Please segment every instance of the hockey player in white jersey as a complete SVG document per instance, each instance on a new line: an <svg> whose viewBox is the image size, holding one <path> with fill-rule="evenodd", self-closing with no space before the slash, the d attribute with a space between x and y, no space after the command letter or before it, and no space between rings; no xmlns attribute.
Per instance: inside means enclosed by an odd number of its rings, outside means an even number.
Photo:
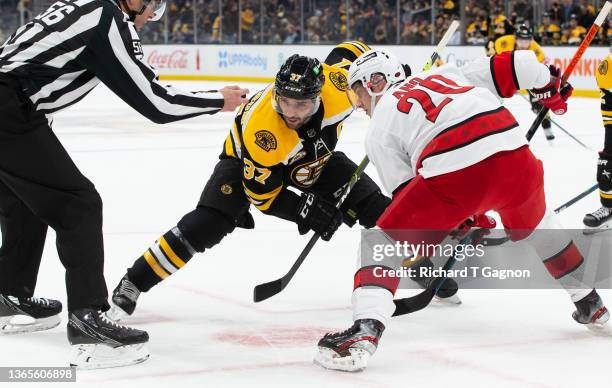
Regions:
<svg viewBox="0 0 612 388"><path fill-rule="evenodd" d="M362 108L371 118L365 143L368 157L375 166L386 190L393 194L393 201L376 223L382 232L398 242L438 244L446 237L441 233L422 234L418 230L452 231L470 217L492 210L498 212L509 237L514 241L524 239L534 247L549 272L567 291L576 307L573 317L577 322L599 330L610 317L597 292L569 275L583 266L584 259L570 238L552 240L537 230L561 228L553 212L547 209L544 195L542 163L531 153L524 135L513 115L501 104L501 98L510 97L519 89L529 89L541 104L560 115L567 110L566 100L571 93L570 85L559 92L559 69L540 64L532 51L515 51L479 59L461 68L448 64L431 71L414 75L406 74L397 58L387 51L377 50L362 54L351 66L349 72L349 93L356 108ZM356 272L352 300L354 325L342 332L326 334L318 343L319 349L314 361L327 368L350 371L366 368L368 358L373 354L395 308L393 298L400 278L388 276L375 265L364 265Z"/></svg>

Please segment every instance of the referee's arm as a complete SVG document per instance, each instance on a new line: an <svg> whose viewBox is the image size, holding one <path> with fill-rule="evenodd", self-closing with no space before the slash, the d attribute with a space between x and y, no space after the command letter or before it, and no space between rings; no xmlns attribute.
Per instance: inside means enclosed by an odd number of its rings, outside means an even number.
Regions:
<svg viewBox="0 0 612 388"><path fill-rule="evenodd" d="M152 121L160 124L172 122L204 114L215 114L224 107L224 99L222 94L218 92L187 92L168 86L160 84L156 72L142 60L143 56L139 38L132 24L124 20L124 14L119 11L111 13L106 7L98 26L94 31L87 46L88 54L84 58L84 65L91 71L108 87L123 100L140 113Z"/></svg>

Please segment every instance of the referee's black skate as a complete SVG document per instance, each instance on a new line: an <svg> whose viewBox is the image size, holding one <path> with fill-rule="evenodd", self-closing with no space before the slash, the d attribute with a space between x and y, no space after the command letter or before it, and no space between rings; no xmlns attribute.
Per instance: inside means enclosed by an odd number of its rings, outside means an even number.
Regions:
<svg viewBox="0 0 612 388"><path fill-rule="evenodd" d="M120 281L116 288L113 290L112 303L110 310L107 312L107 316L114 321L118 321L129 315L132 315L136 307L137 301L141 292L128 278L126 274Z"/></svg>
<svg viewBox="0 0 612 388"><path fill-rule="evenodd" d="M360 371L366 368L368 360L375 352L377 348L379 340L385 328L383 324L379 321L374 319L359 319L354 322L353 326L343 332L333 333L327 333L318 343L318 352L314 360L315 363L320 365L324 368L351 372Z"/></svg>
<svg viewBox="0 0 612 388"><path fill-rule="evenodd" d="M84 369L92 369L116 367L139 363L144 361L150 356L146 344L149 338L148 332L120 325L109 319L103 311L85 308L70 312L67 332L69 341L73 348L71 356L71 365Z"/></svg>
<svg viewBox="0 0 612 388"><path fill-rule="evenodd" d="M585 226L583 233L586 234L592 234L607 230L612 226L612 208L602 206L599 209L592 213L586 214L583 219L583 222Z"/></svg>
<svg viewBox="0 0 612 388"><path fill-rule="evenodd" d="M61 320L59 315L62 310L62 304L58 301L50 299L33 297L29 298L18 297L0 294L0 334L13 334L26 333L45 330L58 326Z"/></svg>
<svg viewBox="0 0 612 388"><path fill-rule="evenodd" d="M586 325L589 329L599 333L610 334L610 329L606 324L610 318L610 315L601 298L594 289L590 293L579 301L574 303L577 310L572 315L573 319L582 324Z"/></svg>

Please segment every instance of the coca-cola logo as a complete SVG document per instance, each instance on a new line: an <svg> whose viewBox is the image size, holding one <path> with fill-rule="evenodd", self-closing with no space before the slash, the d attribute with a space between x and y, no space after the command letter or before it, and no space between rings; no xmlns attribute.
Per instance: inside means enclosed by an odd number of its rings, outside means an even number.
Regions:
<svg viewBox="0 0 612 388"><path fill-rule="evenodd" d="M152 66L158 69L188 69L189 58L188 60L189 50L176 50L166 53L161 53L157 50L153 50L147 57L147 62Z"/></svg>

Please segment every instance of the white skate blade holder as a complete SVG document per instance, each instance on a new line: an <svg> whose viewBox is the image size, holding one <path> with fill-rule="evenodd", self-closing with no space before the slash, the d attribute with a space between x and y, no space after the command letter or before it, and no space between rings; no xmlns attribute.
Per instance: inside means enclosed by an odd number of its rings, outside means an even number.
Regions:
<svg viewBox="0 0 612 388"><path fill-rule="evenodd" d="M21 334L47 330L55 327L59 325L61 321L61 317L58 314L50 317L37 319L24 315L14 315L10 316L0 317L0 335Z"/></svg>
<svg viewBox="0 0 612 388"><path fill-rule="evenodd" d="M585 324L590 333L596 336L605 337L612 337L612 329L609 324L593 323L588 323L590 324Z"/></svg>
<svg viewBox="0 0 612 388"><path fill-rule="evenodd" d="M612 227L612 220L606 222L599 226L595 227L584 226L583 233L585 235L590 235L607 231L611 229Z"/></svg>
<svg viewBox="0 0 612 388"><path fill-rule="evenodd" d="M349 372L358 372L362 371L367 367L368 361L371 356L368 352L362 349L349 349L350 356L341 357L333 350L326 348L319 347L318 352L313 361L315 363L327 369Z"/></svg>
<svg viewBox="0 0 612 388"><path fill-rule="evenodd" d="M114 348L103 344L86 344L72 345L72 352L70 358L70 365L80 369L97 369L119 367L141 363L148 359L150 354L145 343L122 346Z"/></svg>

